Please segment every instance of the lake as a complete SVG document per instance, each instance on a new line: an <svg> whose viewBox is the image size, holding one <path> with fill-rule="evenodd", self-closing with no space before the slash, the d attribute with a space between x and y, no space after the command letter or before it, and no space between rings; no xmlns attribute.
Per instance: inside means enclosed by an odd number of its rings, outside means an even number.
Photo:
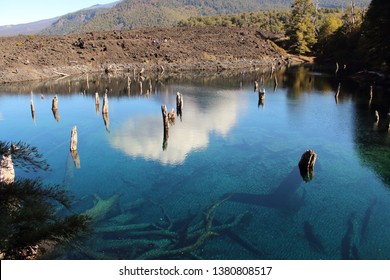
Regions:
<svg viewBox="0 0 390 280"><path fill-rule="evenodd" d="M390 133L386 132L390 96L382 88L374 86L371 100L369 86L341 83L337 100L338 80L331 71L327 74L319 67L291 67L272 75L267 71L227 74L194 73L171 76L165 75L141 78L130 73L130 89L126 76L112 77L103 76L4 86L0 87L0 141L22 141L38 148L50 165L49 172L26 173L16 168L16 177L40 177L46 184L60 184L74 195L73 213L87 213L93 216L93 232L69 249L59 251L55 258L64 259L282 259L390 259ZM182 93L184 103L183 112L169 128L169 137L164 138L161 104L166 104L168 111L176 107L176 92ZM313 149L318 156L311 180L303 180L298 169L298 163L304 150ZM77 156L69 152L70 134L73 126L77 126L78 138ZM264 81L265 95L263 101L254 90L254 80ZM103 96L107 89L109 115L102 115ZM51 106L54 95L58 95L58 111L53 113ZM35 108L34 117L29 109L32 97ZM95 106L95 92L99 92L99 106ZM375 109L379 112L380 121L374 122Z"/></svg>

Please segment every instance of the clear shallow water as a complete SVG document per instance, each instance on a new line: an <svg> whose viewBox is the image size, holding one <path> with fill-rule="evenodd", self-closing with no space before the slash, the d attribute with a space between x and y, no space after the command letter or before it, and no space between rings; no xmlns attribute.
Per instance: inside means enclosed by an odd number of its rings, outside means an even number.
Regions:
<svg viewBox="0 0 390 280"><path fill-rule="evenodd" d="M62 184L75 195L75 212L84 212L91 208L97 216L93 233L74 248L59 253L59 258L75 259L86 258L131 259L154 256L158 258L253 259L339 259L343 258L390 259L390 214L389 137L382 122L377 128L373 122L373 113L377 108L382 116L388 112L388 97L378 89L369 107L367 89L342 86L338 102L334 98L337 81L306 68L297 68L278 74L278 87L273 90L273 79L266 79L266 96L263 105L259 103L258 94L253 92L253 81L260 78L261 74L242 74L234 76L184 77L151 79L153 89L148 95L149 79L144 80L142 96L137 82L133 81L128 93L126 79L89 78L89 90L86 81L63 81L34 86L35 121L31 118L29 86L22 85L17 89L2 89L0 96L0 136L2 141L23 141L37 147L51 166L50 173L26 174L16 170L16 177L40 176L46 183ZM163 149L162 103L174 109L177 90L184 95L184 114L170 129L167 149ZM318 155L313 181L305 183L300 176L296 165L305 149L313 149ZM101 106L105 87L109 90L109 123L106 127L100 110L96 111L94 93L99 90ZM75 124L78 129L80 168L76 168L69 151L70 130ZM57 94L59 98L59 122L55 119L51 110L51 99ZM199 240L204 232L217 232L218 235Z"/></svg>

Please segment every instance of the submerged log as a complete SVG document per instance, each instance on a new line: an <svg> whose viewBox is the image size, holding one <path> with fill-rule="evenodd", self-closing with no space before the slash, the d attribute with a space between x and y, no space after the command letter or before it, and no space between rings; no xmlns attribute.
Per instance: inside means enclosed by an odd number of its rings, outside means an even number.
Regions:
<svg viewBox="0 0 390 280"><path fill-rule="evenodd" d="M302 155L298 165L299 165L300 173L303 179L307 182L311 180L313 180L312 179L314 175L314 166L316 161L317 155L313 150L306 150Z"/></svg>
<svg viewBox="0 0 390 280"><path fill-rule="evenodd" d="M78 141L77 132L77 127L75 126L74 125L71 131L70 149L71 152L77 150Z"/></svg>
<svg viewBox="0 0 390 280"><path fill-rule="evenodd" d="M115 194L106 199L102 199L96 195L94 196L96 201L95 200L95 205L81 214L86 215L90 217L92 223L96 223L104 219L113 212L118 212L119 204L119 194Z"/></svg>

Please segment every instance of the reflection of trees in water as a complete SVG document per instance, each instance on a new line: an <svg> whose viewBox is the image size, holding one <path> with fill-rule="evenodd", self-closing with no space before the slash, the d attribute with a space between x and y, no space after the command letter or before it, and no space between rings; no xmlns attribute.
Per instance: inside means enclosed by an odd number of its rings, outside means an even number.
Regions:
<svg viewBox="0 0 390 280"><path fill-rule="evenodd" d="M382 88L374 88L373 99L369 105L369 87L367 86L360 89L359 96L356 100L355 105L356 109L355 124L355 141L359 155L363 162L375 171L384 182L390 187L390 133L387 131L388 119L387 115L390 107L390 99L389 92ZM375 111L379 112L380 119L378 124L376 124L374 119Z"/></svg>
<svg viewBox="0 0 390 280"><path fill-rule="evenodd" d="M83 93L95 96L96 92L102 94L109 88L109 96L122 97L144 95L149 94L153 94L165 86L174 82L180 84L184 84L194 86L206 86L230 89L239 86L241 81L251 83L253 78L253 73L230 72L214 73L201 72L197 73L188 73L154 74L147 76L142 76L125 73L111 78L107 75L99 75L86 77L71 77L58 80L25 82L5 85L0 85L0 91L7 92L12 92L26 94L33 92L38 92L44 94L53 94L64 95L72 93ZM142 83L142 92L140 85Z"/></svg>
<svg viewBox="0 0 390 280"><path fill-rule="evenodd" d="M278 77L278 81L282 81L282 87L287 88L287 96L292 99L297 99L303 94L311 91L316 90L323 92L331 92L335 90L335 86L331 78L329 78L318 72L316 70L313 66L303 66L299 67L295 67L284 73L282 77Z"/></svg>
<svg viewBox="0 0 390 280"><path fill-rule="evenodd" d="M68 192L56 185L51 186L45 185L38 179L33 180L29 179L16 179L18 180L4 181L0 182L0 259L34 259L39 257L43 257L45 253L50 253L56 246L72 240L87 230L88 218L82 215L72 215L61 217L56 214L56 208L60 206L70 209L71 204L71 200ZM28 171L48 170L48 165L35 148L21 142L14 144L0 141L0 152L2 156L5 154L10 155L15 166Z"/></svg>

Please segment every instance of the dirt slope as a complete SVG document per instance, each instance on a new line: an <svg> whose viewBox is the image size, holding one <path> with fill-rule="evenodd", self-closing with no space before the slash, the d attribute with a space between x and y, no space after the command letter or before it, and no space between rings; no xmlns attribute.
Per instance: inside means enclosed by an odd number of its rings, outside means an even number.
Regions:
<svg viewBox="0 0 390 280"><path fill-rule="evenodd" d="M254 29L218 27L197 27L185 28L180 27L176 28L153 28L133 30L89 33L78 35L54 36L28 36L6 37L0 38L0 83L55 78L64 75L72 75L102 71L109 72L126 71L130 72L139 71L143 68L147 71L170 71L200 70L215 71L226 69L249 69L275 66L286 63L288 59L286 55L275 49L271 43L261 38Z"/></svg>

